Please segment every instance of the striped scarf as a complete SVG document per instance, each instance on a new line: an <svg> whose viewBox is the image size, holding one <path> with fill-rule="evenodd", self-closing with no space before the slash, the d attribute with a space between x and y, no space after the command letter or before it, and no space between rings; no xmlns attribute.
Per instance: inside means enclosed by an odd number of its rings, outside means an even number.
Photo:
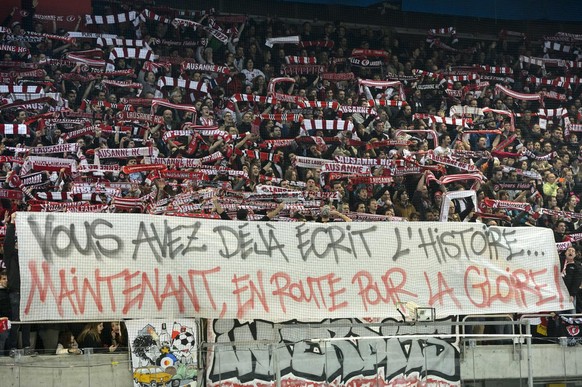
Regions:
<svg viewBox="0 0 582 387"><path fill-rule="evenodd" d="M370 87L387 89L390 88L398 88L400 97L402 101L406 100L406 97L402 83L399 81L379 81L367 79L359 79L358 83L360 87L360 94L362 94L364 89Z"/></svg>
<svg viewBox="0 0 582 387"><path fill-rule="evenodd" d="M278 163L282 160L280 156L273 153L263 152L261 152L257 150L246 150L246 151L245 155L250 159L254 159L263 161L267 161L271 162Z"/></svg>
<svg viewBox="0 0 582 387"><path fill-rule="evenodd" d="M473 120L469 118L465 118L443 117L434 115L417 113L413 115L414 120L415 119L429 120L432 123L443 123L447 125L451 125L458 126L468 127L473 124Z"/></svg>
<svg viewBox="0 0 582 387"><path fill-rule="evenodd" d="M286 64L308 64L313 65L317 64L317 60L316 57L312 57L292 56L285 56L285 60Z"/></svg>
<svg viewBox="0 0 582 387"><path fill-rule="evenodd" d="M137 11L130 11L113 15L85 15L85 21L86 25L94 25L117 24L127 22L132 22L135 26L135 22L138 17Z"/></svg>
<svg viewBox="0 0 582 387"><path fill-rule="evenodd" d="M181 104L177 104L171 103L167 101L158 99L159 100L156 100L152 101L151 108L151 114L155 114L157 107L160 106L168 108L173 109L192 112L195 115L197 112L195 107L191 105Z"/></svg>
<svg viewBox="0 0 582 387"><path fill-rule="evenodd" d="M377 106L403 107L409 104L405 101L401 101L382 99L372 99L368 100L368 106L372 107Z"/></svg>
<svg viewBox="0 0 582 387"><path fill-rule="evenodd" d="M300 100L302 101L298 101L298 106L303 109L308 108L320 108L327 109L338 110L340 106L338 102L336 101L330 101L332 102L324 101L320 101Z"/></svg>
<svg viewBox="0 0 582 387"><path fill-rule="evenodd" d="M499 74L512 75L514 70L510 67L504 66L496 66L483 65L479 66L487 73L492 74Z"/></svg>
<svg viewBox="0 0 582 387"><path fill-rule="evenodd" d="M105 60L102 59L103 51L99 49L94 49L96 50L80 51L66 54L66 58L71 61L78 63L86 64L86 65L94 67L104 67L106 64Z"/></svg>
<svg viewBox="0 0 582 387"><path fill-rule="evenodd" d="M145 40L137 39L133 39L111 38L97 38L96 45L100 47L113 46L139 47L147 47L147 43Z"/></svg>
<svg viewBox="0 0 582 387"><path fill-rule="evenodd" d="M245 102L268 103L268 104L272 103L272 97L268 97L251 94L238 94L238 93L231 96L230 101L235 102Z"/></svg>
<svg viewBox="0 0 582 387"><path fill-rule="evenodd" d="M43 87L39 85L9 85L1 84L0 87L0 94L9 93L32 93L39 94L43 91Z"/></svg>
<svg viewBox="0 0 582 387"><path fill-rule="evenodd" d="M448 157L438 156L431 152L430 152L425 155L428 159L438 163L450 166L470 172L477 172L478 168L474 165L467 163L461 162Z"/></svg>
<svg viewBox="0 0 582 387"><path fill-rule="evenodd" d="M262 120L270 120L278 122L289 121L295 122L299 122L303 120L303 115L299 114L285 113L274 113L268 114L264 113L266 114L260 114L259 117Z"/></svg>
<svg viewBox="0 0 582 387"><path fill-rule="evenodd" d="M24 124L0 124L0 134L5 135L26 135L29 133L28 126Z"/></svg>
<svg viewBox="0 0 582 387"><path fill-rule="evenodd" d="M276 92L276 85L280 83L286 82L295 83L295 79L290 77L275 77L277 78L272 78L270 79L267 87L267 91L270 96Z"/></svg>
<svg viewBox="0 0 582 387"><path fill-rule="evenodd" d="M152 50L145 48L121 47L116 47L112 49L109 55L109 61L112 62L119 58L126 58L144 60L149 61L158 59L158 56L154 54Z"/></svg>
<svg viewBox="0 0 582 387"><path fill-rule="evenodd" d="M171 19L164 16L159 15L153 12L148 9L144 9L141 13L140 16L145 19L149 19L166 24L171 24L172 20Z"/></svg>
<svg viewBox="0 0 582 387"><path fill-rule="evenodd" d="M564 211L559 211L543 208L539 208L539 212L543 215L555 216L560 218L575 219L582 219L582 214L574 212Z"/></svg>
<svg viewBox="0 0 582 387"><path fill-rule="evenodd" d="M548 78L544 77L540 78L534 76L530 76L525 79L527 82L535 84L536 86L545 85L543 86L562 87L566 88L570 87L571 80L576 80L576 85L581 81L572 77L557 77L553 79Z"/></svg>
<svg viewBox="0 0 582 387"><path fill-rule="evenodd" d="M456 44L458 41L456 27L447 27L445 28L433 28L428 30L427 33L426 42L431 44L431 48L437 39L438 41L437 36L446 36L452 38L452 44Z"/></svg>
<svg viewBox="0 0 582 387"><path fill-rule="evenodd" d="M161 89L165 87L178 87L203 93L208 93L209 91L208 85L204 82L200 81L192 81L178 78L174 78L165 76L160 78L157 83L157 88Z"/></svg>
<svg viewBox="0 0 582 387"><path fill-rule="evenodd" d="M339 120L330 120L314 119L306 120L306 119L302 121L302 127L305 131L314 130L330 130L349 131L353 131L354 127L353 123L351 121Z"/></svg>
<svg viewBox="0 0 582 387"><path fill-rule="evenodd" d="M580 49L577 47L572 45L560 43L560 42L545 41L544 44L544 53L546 53L551 50L552 51L554 51L566 53L571 53L580 56Z"/></svg>

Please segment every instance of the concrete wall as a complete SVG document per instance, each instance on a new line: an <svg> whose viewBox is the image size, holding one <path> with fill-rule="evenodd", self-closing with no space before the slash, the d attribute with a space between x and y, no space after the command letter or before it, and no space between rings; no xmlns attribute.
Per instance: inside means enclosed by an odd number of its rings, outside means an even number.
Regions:
<svg viewBox="0 0 582 387"><path fill-rule="evenodd" d="M23 357L18 361L9 357L0 357L0 386L5 387L35 386L52 387L106 386L111 387L133 387L132 374L130 369L129 354L125 354L94 354L89 356L81 355L51 355L32 357Z"/></svg>
<svg viewBox="0 0 582 387"><path fill-rule="evenodd" d="M128 354L94 354L90 356L78 355L24 357L18 361L9 357L0 357L0 386L5 387L37 386L50 387L77 387L81 386L92 387L133 387ZM494 385L501 385L499 381L505 382L504 386L518 385L517 379L521 379L523 384L527 379L527 353L525 345L520 352L518 347L490 345L471 348L467 347L461 358L461 378L471 386L473 380L497 380ZM582 346L564 347L553 344L532 346L532 362L534 373L534 380L542 379L546 381L582 380ZM486 383L475 383L482 386L491 385Z"/></svg>
<svg viewBox="0 0 582 387"><path fill-rule="evenodd" d="M527 352L527 346L523 346L520 351L518 346L514 352L513 346L506 346L490 345L488 346L479 346L472 348L467 347L461 358L461 376L463 380L502 379L522 379L527 380L528 371ZM553 379L557 381L566 379L573 380L582 380L582 346L578 345L573 347L560 346L555 344L537 344L532 346L531 359L534 379Z"/></svg>

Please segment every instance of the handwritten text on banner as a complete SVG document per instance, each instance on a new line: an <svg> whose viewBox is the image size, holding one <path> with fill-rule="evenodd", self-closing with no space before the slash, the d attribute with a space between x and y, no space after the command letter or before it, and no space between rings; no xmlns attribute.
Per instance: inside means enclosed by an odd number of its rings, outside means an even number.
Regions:
<svg viewBox="0 0 582 387"><path fill-rule="evenodd" d="M17 220L22 283L21 302L21 320L149 318L186 317L319 321L324 318L397 317L396 303L412 301L421 306L435 308L438 317L456 314L492 313L528 313L566 308L567 293L560 277L559 261L551 230L532 228L487 228L480 224L454 223L335 223L331 224L246 222L166 217L135 214L18 213Z"/></svg>

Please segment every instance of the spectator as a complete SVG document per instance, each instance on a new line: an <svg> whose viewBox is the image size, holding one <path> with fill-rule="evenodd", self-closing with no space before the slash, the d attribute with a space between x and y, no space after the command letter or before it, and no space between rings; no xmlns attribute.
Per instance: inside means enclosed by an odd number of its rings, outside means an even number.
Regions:
<svg viewBox="0 0 582 387"><path fill-rule="evenodd" d="M57 355L70 354L80 354L83 352L79 348L74 336L70 331L60 331L56 352Z"/></svg>
<svg viewBox="0 0 582 387"><path fill-rule="evenodd" d="M95 352L115 352L118 346L118 345L111 344L109 347L104 347L101 338L101 332L103 331L104 327L103 323L92 322L94 323L87 323L81 332L78 337L78 342L81 349L91 348Z"/></svg>

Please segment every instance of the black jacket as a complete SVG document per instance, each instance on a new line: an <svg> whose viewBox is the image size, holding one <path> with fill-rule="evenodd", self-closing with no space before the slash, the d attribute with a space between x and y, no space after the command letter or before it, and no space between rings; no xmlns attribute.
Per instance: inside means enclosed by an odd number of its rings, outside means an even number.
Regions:
<svg viewBox="0 0 582 387"><path fill-rule="evenodd" d="M568 290L570 296L576 296L579 288L582 282L582 265L576 261L572 263L566 263L563 272L563 280Z"/></svg>
<svg viewBox="0 0 582 387"><path fill-rule="evenodd" d="M6 234L4 240L4 261L6 266L8 277L8 288L10 292L20 292L20 275L19 266L18 251L16 248L16 232L14 224L8 224L6 227Z"/></svg>

